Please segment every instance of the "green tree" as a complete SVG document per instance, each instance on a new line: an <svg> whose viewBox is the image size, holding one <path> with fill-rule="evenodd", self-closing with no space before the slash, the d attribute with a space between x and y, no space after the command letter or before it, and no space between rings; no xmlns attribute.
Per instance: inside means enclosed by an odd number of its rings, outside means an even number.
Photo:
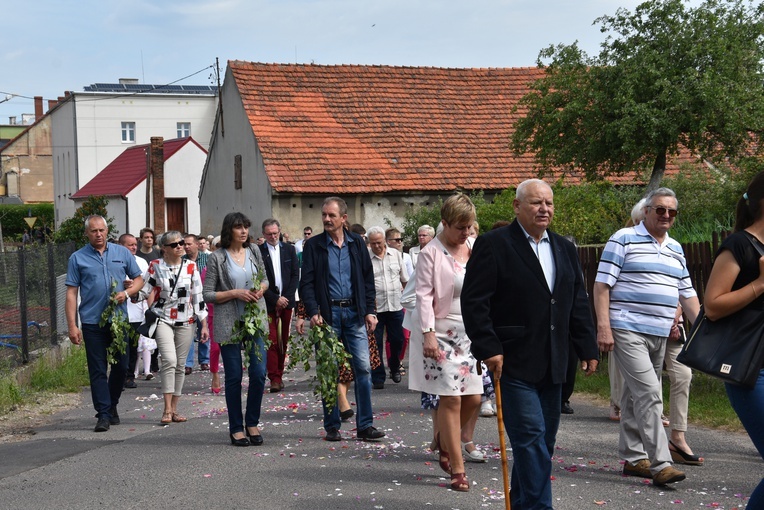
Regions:
<svg viewBox="0 0 764 510"><path fill-rule="evenodd" d="M2 229L4 238L12 238L17 241L21 240L24 230L28 230L29 226L24 220L24 218L31 216L38 218L34 227L53 227L54 207L52 203L41 203L39 204L6 204L0 205L0 221L2 221Z"/></svg>
<svg viewBox="0 0 764 510"><path fill-rule="evenodd" d="M63 221L54 234L54 240L58 243L74 241L78 249L87 243L84 231L84 222L87 217L91 215L98 215L103 216L106 220L110 238L114 238L118 236L119 232L114 225L113 218L108 217L107 207L108 199L103 196L90 196L85 201L75 212L73 216Z"/></svg>
<svg viewBox="0 0 764 510"><path fill-rule="evenodd" d="M546 75L531 85L531 91L516 105L515 112L527 112L516 124L511 143L515 153L534 152L541 170L557 167L566 171L581 170L592 180L634 171L643 172L652 167L648 190L658 186L665 170L667 157L676 155L683 146L708 162L735 161L753 148L759 149L764 121L764 93L762 67L764 60L764 6L738 0L707 0L695 8L688 8L684 0L651 0L640 4L633 12L619 8L614 16L604 16L595 20L607 36L597 57L589 57L576 44L551 46L539 52L538 65L546 68Z"/></svg>

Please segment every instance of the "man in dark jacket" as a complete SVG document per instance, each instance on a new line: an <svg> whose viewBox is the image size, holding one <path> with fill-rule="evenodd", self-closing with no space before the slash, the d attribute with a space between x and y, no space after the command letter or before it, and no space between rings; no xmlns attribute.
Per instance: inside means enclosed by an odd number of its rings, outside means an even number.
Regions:
<svg viewBox="0 0 764 510"><path fill-rule="evenodd" d="M270 383L270 393L281 391L284 387L282 380L292 315L295 304L295 294L299 281L299 265L294 245L279 240L281 232L280 225L277 219L269 218L262 223L262 232L266 242L259 246L262 255L266 273L270 286L264 293L269 319L269 339L271 344L267 353L267 372Z"/></svg>
<svg viewBox="0 0 764 510"><path fill-rule="evenodd" d="M373 415L371 401L371 370L369 356L367 329L372 330L376 327L374 273L365 243L361 237L343 228L347 218L347 204L340 197L329 197L323 202L322 211L323 233L312 237L303 244L300 296L313 326L326 322L330 325L351 356L350 362L354 371L355 385L357 437L364 440L380 440L385 434L373 427ZM341 421L338 406L328 410L324 402L324 425L327 441L339 441Z"/></svg>
<svg viewBox="0 0 764 510"><path fill-rule="evenodd" d="M514 208L517 218L512 224L486 233L477 239L467 267L461 302L466 331L472 343L471 349L476 358L484 361L499 382L503 398L503 417L514 455L511 485L511 505L514 510L532 509L552 509L551 482L551 463L561 411L561 383L565 381L570 341L588 375L593 373L598 363L596 335L579 261L573 244L547 229L554 214L553 192L545 182L534 178L518 185Z"/></svg>

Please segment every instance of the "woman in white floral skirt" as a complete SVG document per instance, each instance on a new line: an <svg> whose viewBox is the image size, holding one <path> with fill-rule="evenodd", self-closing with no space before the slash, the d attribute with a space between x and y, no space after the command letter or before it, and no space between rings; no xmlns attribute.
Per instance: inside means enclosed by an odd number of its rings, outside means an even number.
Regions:
<svg viewBox="0 0 764 510"><path fill-rule="evenodd" d="M434 394L440 397L438 416L439 435L436 440L439 451L439 464L451 477L450 487L457 491L469 491L469 486L461 453L460 432L462 427L480 405L483 389L482 376L477 373L477 363L470 351L470 341L465 332L461 314L460 296L467 262L471 253L472 240L469 236L470 228L475 220L475 208L467 196L460 193L447 198L441 209L443 229L419 254L416 273L416 314L419 320L419 327L413 329L411 337L409 389Z"/></svg>

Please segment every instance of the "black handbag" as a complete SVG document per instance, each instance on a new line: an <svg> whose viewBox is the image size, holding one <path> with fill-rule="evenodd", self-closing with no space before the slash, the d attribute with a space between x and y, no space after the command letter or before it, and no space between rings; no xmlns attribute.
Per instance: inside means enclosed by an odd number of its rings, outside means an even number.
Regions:
<svg viewBox="0 0 764 510"><path fill-rule="evenodd" d="M145 313L143 322L138 326L137 331L140 335L150 338L155 338L155 334L156 330L160 317L151 307Z"/></svg>
<svg viewBox="0 0 764 510"><path fill-rule="evenodd" d="M701 305L700 311L688 339L677 357L677 361L689 367L718 378L726 382L751 388L755 385L764 362L764 310L754 307L746 307L726 317L713 321L707 318ZM764 256L763 252L754 239L750 238L757 251Z"/></svg>

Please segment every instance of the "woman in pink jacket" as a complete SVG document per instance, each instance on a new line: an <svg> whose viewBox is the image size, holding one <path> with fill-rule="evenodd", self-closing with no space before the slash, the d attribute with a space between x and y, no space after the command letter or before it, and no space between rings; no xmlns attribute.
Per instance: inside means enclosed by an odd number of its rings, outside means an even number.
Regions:
<svg viewBox="0 0 764 510"><path fill-rule="evenodd" d="M436 440L440 454L439 463L441 468L451 476L451 489L458 491L469 491L460 445L460 430L480 405L483 389L482 376L477 374L477 363L470 351L470 341L465 332L461 314L460 296L467 262L471 253L472 240L469 236L470 228L475 220L475 207L466 195L460 193L447 198L441 209L443 229L419 254L416 272L416 319L418 323L411 334L409 389L439 395L438 425L439 434Z"/></svg>

